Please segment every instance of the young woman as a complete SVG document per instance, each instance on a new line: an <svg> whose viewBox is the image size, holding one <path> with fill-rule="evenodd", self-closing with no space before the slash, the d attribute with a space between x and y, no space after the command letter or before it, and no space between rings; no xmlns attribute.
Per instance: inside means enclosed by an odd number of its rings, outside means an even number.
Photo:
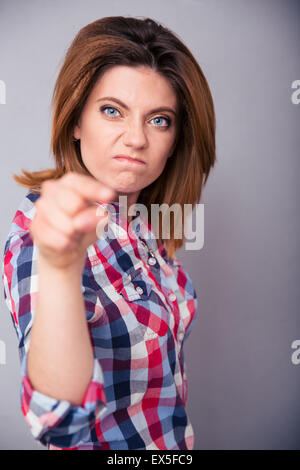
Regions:
<svg viewBox="0 0 300 470"><path fill-rule="evenodd" d="M15 180L29 189L15 215L5 247L3 269L5 296L18 336L22 370L21 409L35 439L50 449L192 449L194 442L193 428L186 411L187 381L183 345L197 318L197 295L191 279L174 254L184 241L174 237L174 228L171 222L170 238L164 240L162 224L154 231L150 218L152 205L195 204L200 201L203 186L215 161L215 118L213 102L207 81L193 55L174 33L151 19L115 16L99 19L81 29L69 48L56 82L53 97L53 120L51 146L56 165L54 169L13 176ZM121 203L126 197L127 207L144 207L148 210L129 214Z"/></svg>

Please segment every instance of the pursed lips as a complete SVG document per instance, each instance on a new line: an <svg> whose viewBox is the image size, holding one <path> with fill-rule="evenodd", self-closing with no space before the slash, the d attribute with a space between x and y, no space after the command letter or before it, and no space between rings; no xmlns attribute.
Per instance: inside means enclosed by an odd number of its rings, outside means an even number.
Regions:
<svg viewBox="0 0 300 470"><path fill-rule="evenodd" d="M129 162L138 164L140 163L144 164L144 162L143 161L133 157L126 155L117 155L113 158L125 161L129 161Z"/></svg>

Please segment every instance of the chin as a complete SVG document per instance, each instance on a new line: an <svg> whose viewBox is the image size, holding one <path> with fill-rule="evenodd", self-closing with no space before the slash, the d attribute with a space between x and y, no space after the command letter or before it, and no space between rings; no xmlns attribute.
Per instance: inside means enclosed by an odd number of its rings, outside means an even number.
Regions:
<svg viewBox="0 0 300 470"><path fill-rule="evenodd" d="M122 178L122 181L116 181L113 185L113 189L117 191L119 193L126 193L128 194L133 193L139 191L145 187L145 185L142 185L136 181L136 178L133 182L131 178Z"/></svg>

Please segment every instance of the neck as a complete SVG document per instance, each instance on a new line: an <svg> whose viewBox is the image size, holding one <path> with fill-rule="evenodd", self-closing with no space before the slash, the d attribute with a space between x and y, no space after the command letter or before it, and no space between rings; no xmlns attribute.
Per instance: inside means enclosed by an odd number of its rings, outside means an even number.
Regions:
<svg viewBox="0 0 300 470"><path fill-rule="evenodd" d="M128 211L131 206L135 205L137 201L141 191L138 191L134 193L130 193L118 192L116 202L120 202L119 199L120 196L126 197L127 211ZM130 223L132 219L132 216L128 216L128 222Z"/></svg>

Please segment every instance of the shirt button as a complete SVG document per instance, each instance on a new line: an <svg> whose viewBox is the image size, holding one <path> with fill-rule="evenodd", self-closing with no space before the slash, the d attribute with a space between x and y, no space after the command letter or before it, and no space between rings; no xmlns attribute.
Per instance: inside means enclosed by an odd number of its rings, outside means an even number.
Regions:
<svg viewBox="0 0 300 470"><path fill-rule="evenodd" d="M175 301L176 299L176 295L174 293L170 293L168 297L170 301Z"/></svg>
<svg viewBox="0 0 300 470"><path fill-rule="evenodd" d="M138 294L143 294L144 291L143 290L140 286L136 286L135 289Z"/></svg>
<svg viewBox="0 0 300 470"><path fill-rule="evenodd" d="M181 341L183 340L184 334L185 333L179 333L178 336L178 340Z"/></svg>
<svg viewBox="0 0 300 470"><path fill-rule="evenodd" d="M155 265L156 263L156 259L154 257L150 257L148 260L148 263L151 265Z"/></svg>

